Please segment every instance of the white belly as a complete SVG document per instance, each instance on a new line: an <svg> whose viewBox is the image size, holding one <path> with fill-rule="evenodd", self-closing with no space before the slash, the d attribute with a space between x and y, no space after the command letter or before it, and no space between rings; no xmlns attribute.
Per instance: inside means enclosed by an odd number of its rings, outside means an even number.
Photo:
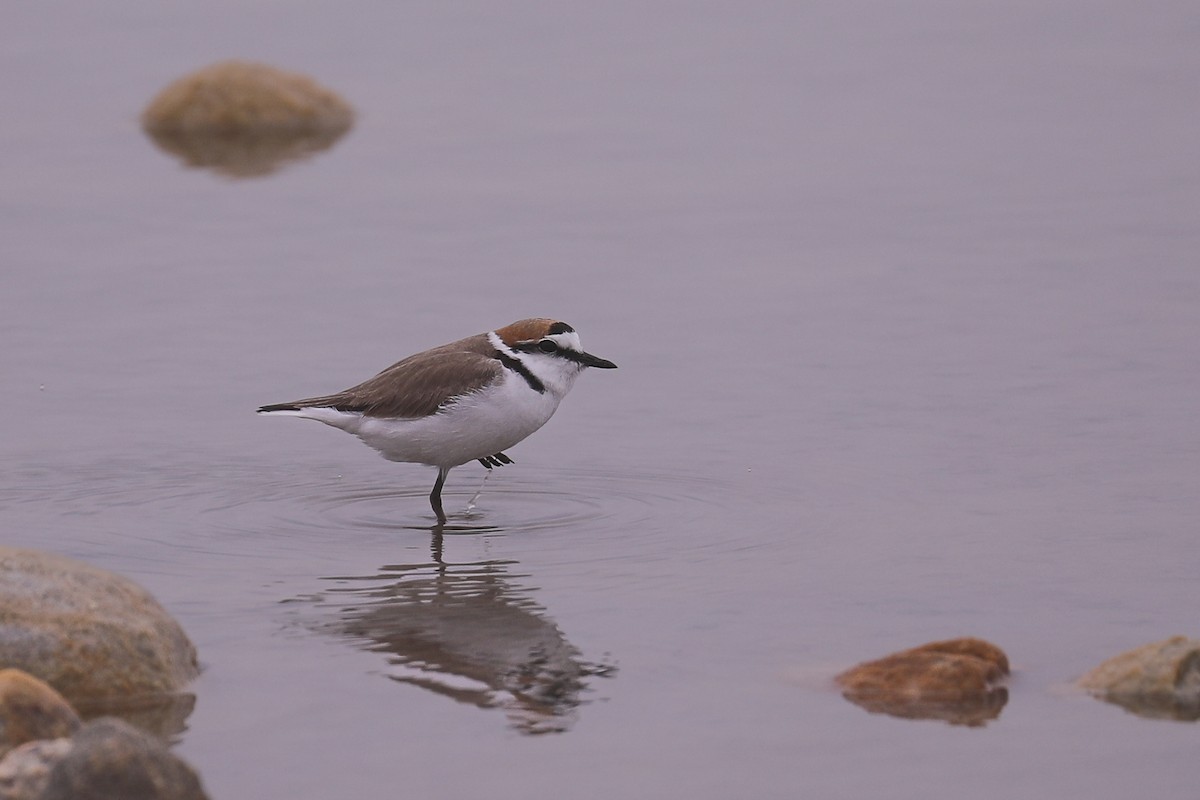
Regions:
<svg viewBox="0 0 1200 800"><path fill-rule="evenodd" d="M361 413L339 411L327 408L313 408L287 413L320 421L354 434L390 461L413 462L448 468L501 452L520 442L542 426L554 414L560 399L553 392L535 393L519 380L503 382L487 391L466 397L431 416L416 419L365 417Z"/></svg>

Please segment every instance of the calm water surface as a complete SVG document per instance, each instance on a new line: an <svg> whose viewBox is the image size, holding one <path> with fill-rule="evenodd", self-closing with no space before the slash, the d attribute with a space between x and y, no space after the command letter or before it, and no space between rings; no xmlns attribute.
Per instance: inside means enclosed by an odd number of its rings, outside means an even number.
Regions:
<svg viewBox="0 0 1200 800"><path fill-rule="evenodd" d="M524 4L210 4L183 8L128 2L9 7L0 37L8 103L0 134L0 368L8 412L0 418L0 522L4 542L67 553L129 575L151 589L193 635L206 665L179 752L199 769L213 798L438 797L1065 797L1192 796L1200 776L1197 725L1143 720L1065 689L1079 673L1118 651L1175 633L1195 635L1200 485L1200 174L1195 157L1200 20L1193 3L607 4L591 8ZM428 468L387 463L347 435L309 423L255 418L258 404L342 389L414 351L536 314L566 319L619 371L584 374L552 423L515 449L467 514L482 468L457 468L447 487L454 534L432 538ZM358 126L331 151L263 179L237 181L183 166L140 134L138 112L169 79L230 55L313 73L357 106ZM828 676L851 663L926 641L967 633L1004 646L1016 666L1007 707L982 729L869 715L828 688Z"/></svg>

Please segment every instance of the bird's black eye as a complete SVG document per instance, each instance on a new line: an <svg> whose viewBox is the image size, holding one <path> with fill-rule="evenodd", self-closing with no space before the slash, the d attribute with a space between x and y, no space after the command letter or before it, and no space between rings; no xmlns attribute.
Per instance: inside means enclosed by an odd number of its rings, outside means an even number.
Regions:
<svg viewBox="0 0 1200 800"><path fill-rule="evenodd" d="M547 354L551 354L556 352L559 350L557 343L552 340L544 339L537 344L540 351Z"/></svg>

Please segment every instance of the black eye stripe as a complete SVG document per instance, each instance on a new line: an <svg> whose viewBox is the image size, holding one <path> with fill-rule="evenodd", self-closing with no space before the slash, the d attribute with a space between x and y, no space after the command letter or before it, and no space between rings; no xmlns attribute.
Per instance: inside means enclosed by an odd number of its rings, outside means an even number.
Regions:
<svg viewBox="0 0 1200 800"><path fill-rule="evenodd" d="M558 345L551 340L545 339L535 341L525 342L512 346L512 350L520 352L537 353L543 355L549 355L565 359L571 361L580 362L584 362L584 356L576 351ZM546 343L556 345L556 349L550 351L542 349L542 345Z"/></svg>
<svg viewBox="0 0 1200 800"><path fill-rule="evenodd" d="M529 342L516 345L512 349L519 352L537 353L541 355L547 355L578 363L582 363L586 365L590 365L590 357L574 350L559 346L553 351L541 350L541 344L548 340L540 340L536 342Z"/></svg>

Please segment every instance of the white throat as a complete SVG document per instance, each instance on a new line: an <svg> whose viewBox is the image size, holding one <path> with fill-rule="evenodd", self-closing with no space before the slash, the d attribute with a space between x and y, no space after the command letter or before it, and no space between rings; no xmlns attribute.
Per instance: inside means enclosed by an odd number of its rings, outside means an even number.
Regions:
<svg viewBox="0 0 1200 800"><path fill-rule="evenodd" d="M560 400L569 392L584 366L574 361L550 354L513 350L493 331L488 333L488 339L495 348L513 360L518 362L550 393ZM578 335L574 331L549 337L556 341L560 347L581 351ZM525 382L524 376L516 375L515 379Z"/></svg>

